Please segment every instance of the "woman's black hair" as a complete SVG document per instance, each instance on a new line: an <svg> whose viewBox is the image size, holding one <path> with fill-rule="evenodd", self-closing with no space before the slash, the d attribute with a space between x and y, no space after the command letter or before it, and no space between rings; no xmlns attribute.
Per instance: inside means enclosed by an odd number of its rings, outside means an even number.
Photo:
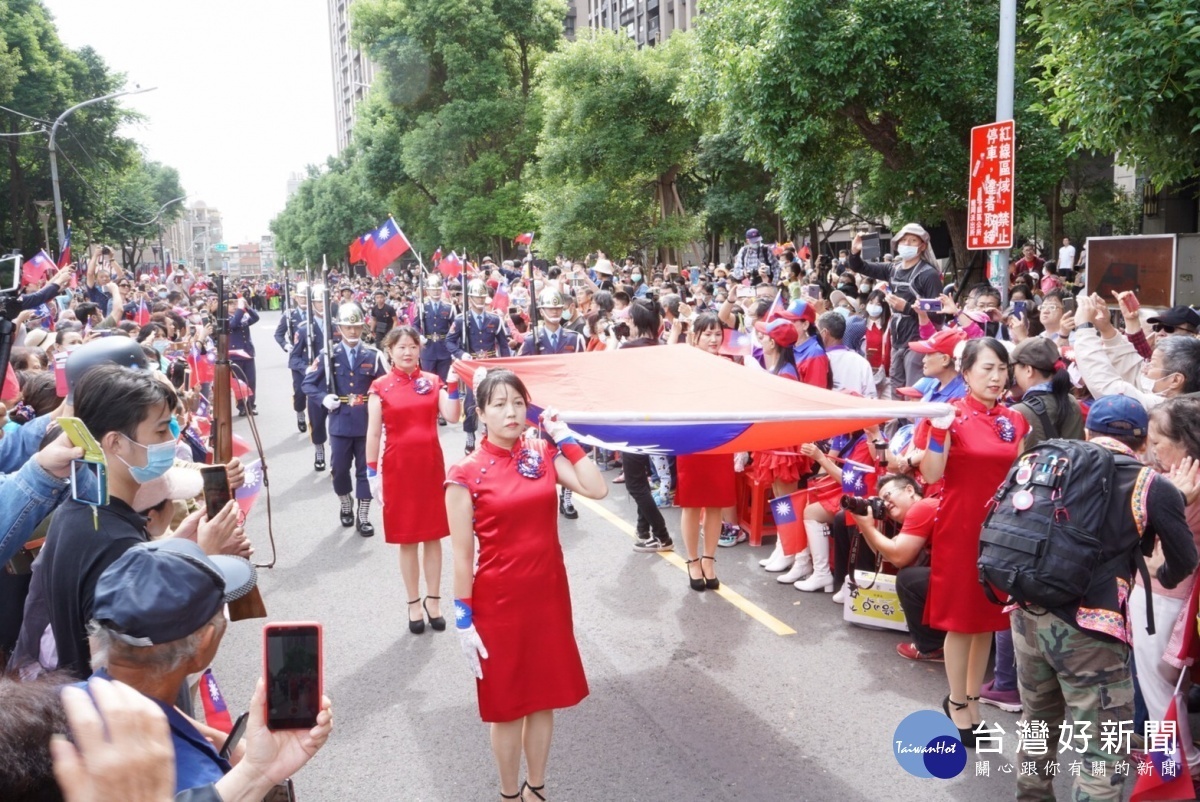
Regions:
<svg viewBox="0 0 1200 802"><path fill-rule="evenodd" d="M153 410L164 405L172 411L178 406L178 396L171 386L147 371L110 364L89 369L77 382L74 391L76 414L98 442L108 432L117 431L132 439L136 438L137 428Z"/></svg>
<svg viewBox="0 0 1200 802"><path fill-rule="evenodd" d="M56 389L55 374L51 371L22 371L17 374L18 381L20 388L22 401L33 409L37 416L47 414L60 405L61 401L57 394Z"/></svg>
<svg viewBox="0 0 1200 802"><path fill-rule="evenodd" d="M1069 374L1065 367L1056 367L1051 374L1036 366L1025 363L1016 364L1025 364L1037 373L1044 381L1050 381L1050 393L1054 398L1057 404L1057 412L1055 422L1056 429L1060 432L1067 426L1069 414L1072 408L1072 396L1073 385Z"/></svg>
<svg viewBox="0 0 1200 802"><path fill-rule="evenodd" d="M498 388L503 386L508 387L521 396L528 406L530 399L529 393L525 385L515 373L506 369L496 369L487 371L485 378L474 388L477 408L481 411L487 407Z"/></svg>
<svg viewBox="0 0 1200 802"><path fill-rule="evenodd" d="M691 327L693 333L699 334L711 328L721 329L722 325L717 314L710 312L707 312L696 315L692 322Z"/></svg>
<svg viewBox="0 0 1200 802"><path fill-rule="evenodd" d="M886 299L886 293L882 290L875 289L871 291L867 296L864 306L864 316L866 303L871 303L872 299L877 299L882 309L880 320L882 326L886 331L892 311ZM869 315L865 318L869 321Z"/></svg>
<svg viewBox="0 0 1200 802"><path fill-rule="evenodd" d="M968 340L962 355L961 373L965 375L980 358L984 349L990 350L1005 365L1009 365L1009 356L1007 350L996 338L985 337Z"/></svg>
<svg viewBox="0 0 1200 802"><path fill-rule="evenodd" d="M770 373L778 375L782 367L786 365L795 363L794 347L790 345L786 346L777 346L776 361L769 369Z"/></svg>
<svg viewBox="0 0 1200 802"><path fill-rule="evenodd" d="M877 494L882 491L886 485L893 484L903 487L910 487L918 498L923 498L925 492L921 485L917 481L907 474L890 474L880 479L877 486Z"/></svg>
<svg viewBox="0 0 1200 802"><path fill-rule="evenodd" d="M1161 432L1169 439L1180 444L1188 455L1194 459L1200 459L1200 398L1178 396L1169 399L1158 405L1150 412L1151 419Z"/></svg>
<svg viewBox="0 0 1200 802"><path fill-rule="evenodd" d="M412 339L415 344L420 345L421 341L421 335L414 327L405 325L395 327L389 331L382 341L381 347L384 352L386 357L390 360L390 350L401 338L406 336Z"/></svg>
<svg viewBox="0 0 1200 802"><path fill-rule="evenodd" d="M140 327L135 338L138 343L143 342L148 335L152 333L166 337L167 333L165 326L158 322L152 321Z"/></svg>
<svg viewBox="0 0 1200 802"><path fill-rule="evenodd" d="M638 335L652 339L657 338L661 324L661 317L654 304L642 298L630 304L630 320Z"/></svg>

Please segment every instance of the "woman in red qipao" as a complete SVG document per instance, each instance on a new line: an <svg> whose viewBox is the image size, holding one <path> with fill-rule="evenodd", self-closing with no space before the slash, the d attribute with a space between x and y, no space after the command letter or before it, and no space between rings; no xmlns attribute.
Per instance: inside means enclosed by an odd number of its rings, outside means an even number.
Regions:
<svg viewBox="0 0 1200 802"><path fill-rule="evenodd" d="M944 479L941 501L929 541L931 549L931 570L924 624L946 631L944 650L949 693L942 706L970 747L974 742L973 727L982 721L977 706L994 632L1009 628L1009 617L987 598L978 580L979 538L988 503L1018 455L1029 426L1022 415L997 403L1009 385L1009 357L1003 345L992 337L970 340L963 353L961 372L968 387L967 395L952 402L954 413L920 424L917 437L928 431L928 444L920 463L921 476L930 484Z"/></svg>
<svg viewBox="0 0 1200 802"><path fill-rule="evenodd" d="M369 391L366 451L369 481L373 496L382 503L385 542L400 545L400 569L408 600L409 631L417 635L425 630L424 615L428 615L431 628L441 631L447 627L440 609L441 541L450 531L442 502L445 465L438 437L438 414L449 420L458 420L461 408L457 376L452 372L445 386L436 374L419 371L420 334L410 326L393 328L384 338L381 346L393 369L373 382ZM427 595L422 600L419 581L423 563Z"/></svg>
<svg viewBox="0 0 1200 802"><path fill-rule="evenodd" d="M607 486L596 467L551 409L544 412L541 423L557 446L540 439L523 437L529 400L526 388L514 372L496 369L476 378L475 392L480 420L486 425L486 436L479 449L448 471L446 501L454 558L455 618L464 652L476 678L481 718L491 724L491 744L500 775L502 799L541 800L553 728L553 709L574 706L588 694L588 688L574 635L568 582L557 530L559 484L586 498L600 499L607 495ZM527 782L517 789L522 750L527 762ZM478 544L478 562L475 568L475 540Z"/></svg>

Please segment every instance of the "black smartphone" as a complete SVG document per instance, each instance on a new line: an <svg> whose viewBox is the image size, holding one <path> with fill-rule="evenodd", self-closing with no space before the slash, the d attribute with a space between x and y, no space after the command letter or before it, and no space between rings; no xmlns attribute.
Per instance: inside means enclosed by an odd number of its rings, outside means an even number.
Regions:
<svg viewBox="0 0 1200 802"><path fill-rule="evenodd" d="M1064 314L1074 315L1077 310L1076 297L1068 295L1063 297L1061 301L1064 310Z"/></svg>
<svg viewBox="0 0 1200 802"><path fill-rule="evenodd" d="M244 734L248 720L248 712L244 712L236 720L219 753L220 757L227 760L240 741Z"/></svg>
<svg viewBox="0 0 1200 802"><path fill-rule="evenodd" d="M878 233L863 233L861 237L862 248L861 257L863 261L878 261L881 256L880 239Z"/></svg>
<svg viewBox="0 0 1200 802"><path fill-rule="evenodd" d="M1027 307L1027 301L1021 300L1016 300L1012 302L1012 314L1020 317L1024 317Z"/></svg>
<svg viewBox="0 0 1200 802"><path fill-rule="evenodd" d="M206 466L200 469L207 516L209 520L215 518L233 497L229 486L227 468L223 464L214 466Z"/></svg>
<svg viewBox="0 0 1200 802"><path fill-rule="evenodd" d="M284 622L264 625L264 672L267 690L266 708L267 726L269 730L310 729L315 726L321 703L322 689L322 628L318 622Z"/></svg>

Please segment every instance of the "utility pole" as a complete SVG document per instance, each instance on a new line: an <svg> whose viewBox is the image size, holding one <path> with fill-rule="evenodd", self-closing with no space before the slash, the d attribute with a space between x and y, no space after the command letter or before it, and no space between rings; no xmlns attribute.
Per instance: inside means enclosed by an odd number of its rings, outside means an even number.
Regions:
<svg viewBox="0 0 1200 802"><path fill-rule="evenodd" d="M1014 83L1017 0L1000 0L1000 20L998 42L998 62L996 108L996 122L1014 119ZM994 253L994 264L1000 278L1001 309L1007 308L1009 293L1009 268L1010 254L1008 249L1000 249Z"/></svg>

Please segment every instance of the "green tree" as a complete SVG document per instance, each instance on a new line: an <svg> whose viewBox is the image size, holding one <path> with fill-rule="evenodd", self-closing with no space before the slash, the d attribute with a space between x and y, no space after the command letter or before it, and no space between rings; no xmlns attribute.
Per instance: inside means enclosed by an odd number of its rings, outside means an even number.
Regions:
<svg viewBox="0 0 1200 802"><path fill-rule="evenodd" d="M825 217L840 206L846 187L854 187L854 207L867 216L948 224L958 265L968 263L965 241L966 176L970 127L993 119L998 14L995 4L950 2L946 0L708 0L697 23L694 65L680 93L695 116L720 115L723 130L735 132L753 158L776 178L774 191L779 210L789 222L802 225ZM1033 169L1034 164L1056 163L1061 154L1056 137L1043 135L1047 120L1030 110L1034 95L1020 78L1016 118L1018 134L1017 200L1042 197L1062 171Z"/></svg>
<svg viewBox="0 0 1200 802"><path fill-rule="evenodd" d="M656 248L660 260L672 259L672 251L696 239L701 229L700 214L686 211L676 185L680 175L688 170L699 142L698 130L672 101L689 52L687 36L672 37L658 47L640 49L625 35L598 29L586 32L546 60L538 74L544 121L537 153L539 175L527 197L539 217L539 237L548 250L580 254L598 249L612 254Z"/></svg>
<svg viewBox="0 0 1200 802"><path fill-rule="evenodd" d="M1037 82L1046 94L1045 106L1054 121L1066 125L1072 145L1114 155L1146 172L1158 188L1200 175L1200 8L1194 0L1031 0L1029 25L1043 43Z"/></svg>
<svg viewBox="0 0 1200 802"><path fill-rule="evenodd" d="M124 265L134 266L145 261L145 249L157 240L161 225L165 227L182 214L183 206L180 202L163 209L169 201L185 196L177 169L155 162L144 162L139 155L134 162L118 175L101 184L102 205L97 208L96 228L90 233L98 239L121 248Z"/></svg>
<svg viewBox="0 0 1200 802"><path fill-rule="evenodd" d="M535 70L543 58L560 43L566 8L564 0L359 0L353 7L355 32L381 69L368 114L355 133L363 158L374 166L367 174L378 197L391 199L401 190L422 195L423 202L407 203L411 212L427 214L430 225L414 222L416 230L435 229L440 241L461 251L511 247L512 236L533 226L533 218L523 203L525 173L541 127L539 105L533 91Z"/></svg>

